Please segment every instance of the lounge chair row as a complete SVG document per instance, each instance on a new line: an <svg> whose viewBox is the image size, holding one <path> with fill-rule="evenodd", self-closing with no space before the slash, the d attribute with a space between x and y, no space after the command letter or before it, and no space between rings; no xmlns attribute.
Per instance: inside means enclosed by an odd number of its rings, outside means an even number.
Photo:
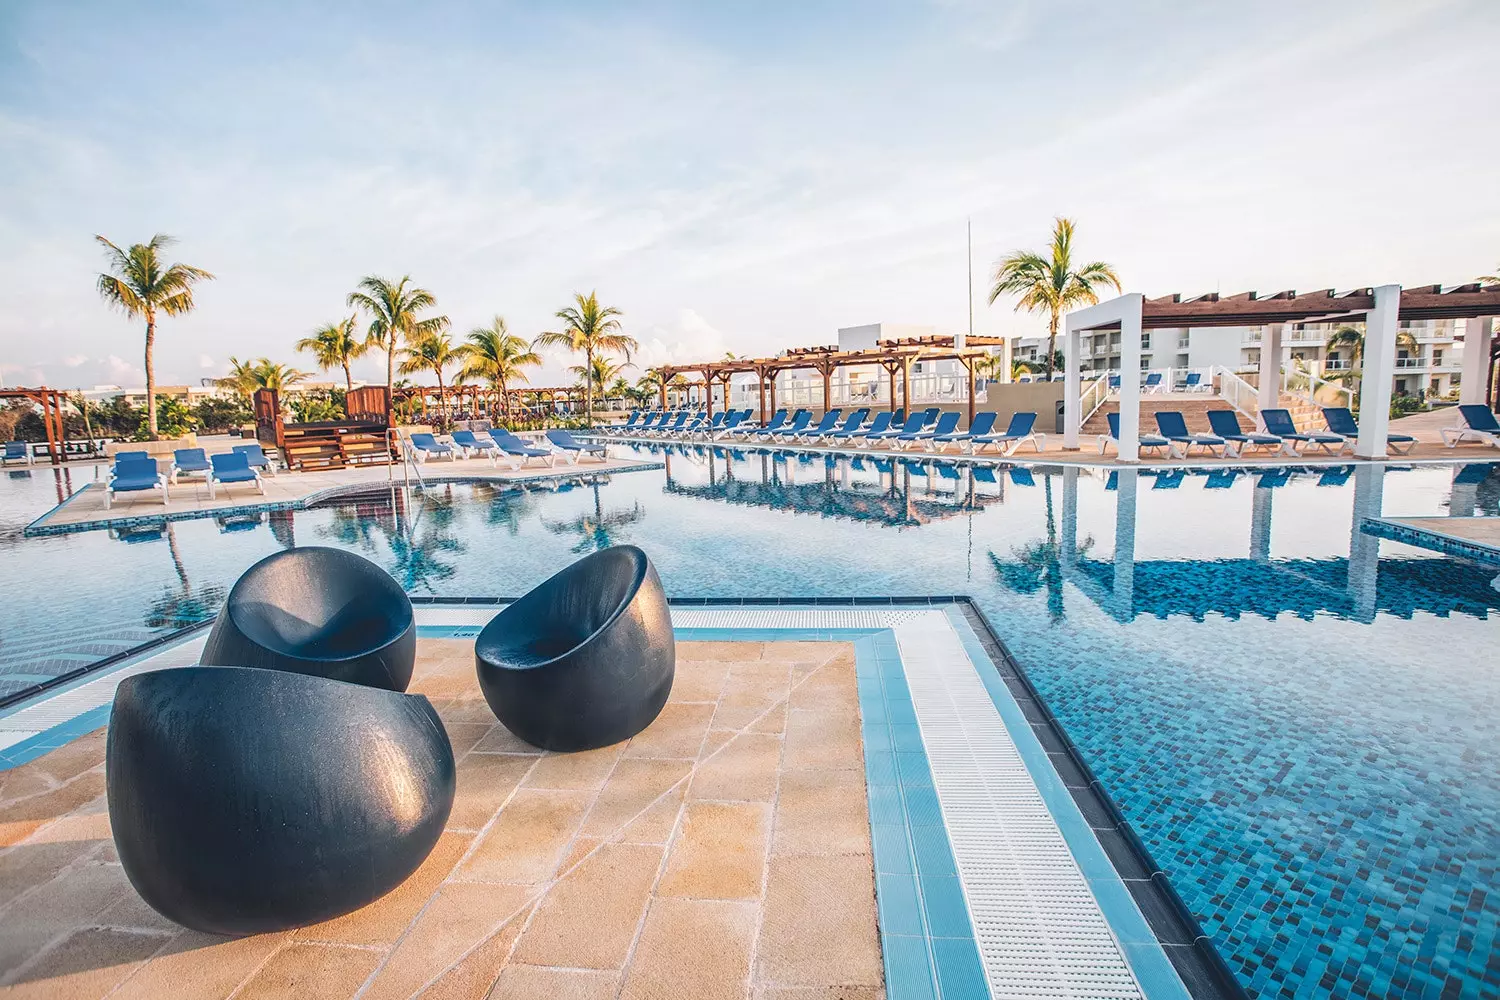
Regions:
<svg viewBox="0 0 1500 1000"><path fill-rule="evenodd" d="M1206 412L1213 433L1192 433L1187 427L1183 414L1177 411L1158 411L1153 413L1159 434L1139 434L1139 447L1143 450L1162 450L1170 457L1187 458L1198 447L1210 455L1236 457L1254 450L1291 455L1306 454L1310 448L1332 455L1340 454L1347 448L1351 454L1360 430L1350 410L1340 407L1323 407L1327 431L1298 431L1288 409L1270 408L1260 411L1262 430L1247 432L1241 427L1237 412L1231 409L1217 409ZM1099 436L1099 450L1102 455L1112 443L1118 451L1119 414L1107 414L1109 433ZM1388 446L1402 455L1409 453L1418 441L1412 436L1398 433L1387 435Z"/></svg>
<svg viewBox="0 0 1500 1000"><path fill-rule="evenodd" d="M533 459L544 460L548 467L553 467L559 456L566 458L570 464L575 464L583 457L592 457L602 462L607 460L605 446L578 441L567 430L557 429L545 431L545 439L550 447L538 447L499 427L486 432L463 430L453 432L450 443L439 441L432 433L413 433L406 441L411 456L420 463L432 458L446 458L453 460L481 455L489 458L496 467L504 459L514 472Z"/></svg>
<svg viewBox="0 0 1500 1000"><path fill-rule="evenodd" d="M763 427L750 419L750 410L731 411L708 421L700 417L690 424L687 412L638 415L634 412L626 423L610 429L606 433L634 436L796 444L833 444L867 448L878 444L900 450L921 446L933 453L952 443L965 453L975 453L991 446L1009 455L1028 442L1040 452L1043 437L1035 432L1036 413L1015 413L1004 432L994 432L997 415L989 411L978 413L968 430L957 429L961 414L933 407L907 415L904 410L880 411L870 420L871 409L863 406L846 413L841 408L828 411L814 424L811 409L777 410Z"/></svg>
<svg viewBox="0 0 1500 1000"><path fill-rule="evenodd" d="M116 494L129 492L160 491L163 505L169 501L169 488L184 474L202 474L208 486L210 499L216 498L217 488L240 483L253 484L262 496L265 491L260 470L264 468L274 474L274 468L259 444L236 445L231 452L207 456L202 448L176 450L166 471L160 470L157 460L144 451L123 451L116 454L105 485L105 508L109 510Z"/></svg>

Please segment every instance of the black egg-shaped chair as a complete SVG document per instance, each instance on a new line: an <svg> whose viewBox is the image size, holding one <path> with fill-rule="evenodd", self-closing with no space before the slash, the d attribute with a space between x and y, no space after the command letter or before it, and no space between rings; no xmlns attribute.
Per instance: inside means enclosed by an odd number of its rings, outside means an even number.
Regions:
<svg viewBox="0 0 1500 1000"><path fill-rule="evenodd" d="M411 602L398 583L381 567L351 552L327 547L304 547L274 553L249 568L233 586L213 626L200 661L205 664L264 668L317 676L396 691L406 691L415 665L416 629Z"/></svg>
<svg viewBox="0 0 1500 1000"><path fill-rule="evenodd" d="M554 751L577 751L607 746L635 736L655 719L668 699L675 671L675 644L667 599L656 571L642 549L629 545L609 548L575 562L503 610L481 632L475 647L479 685L496 718L518 737L535 746Z"/></svg>
<svg viewBox="0 0 1500 1000"><path fill-rule="evenodd" d="M121 865L143 899L160 914L185 927L215 934L243 935L305 926L350 912L383 896L415 871L437 843L454 801L456 764L445 730L427 698L288 672L232 667L189 667L144 673L124 679L117 689L107 736L106 773L108 812Z"/></svg>

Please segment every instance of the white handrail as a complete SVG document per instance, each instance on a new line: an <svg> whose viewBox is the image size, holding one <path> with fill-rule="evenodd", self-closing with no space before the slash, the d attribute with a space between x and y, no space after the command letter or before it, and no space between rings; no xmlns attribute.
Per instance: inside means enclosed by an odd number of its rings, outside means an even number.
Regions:
<svg viewBox="0 0 1500 1000"><path fill-rule="evenodd" d="M1311 405L1321 405L1316 396L1321 387L1329 387L1344 396L1343 405L1353 409L1354 392L1342 384L1321 378L1314 370L1299 359L1291 359L1289 368L1283 368L1281 376L1281 388L1288 394L1302 397Z"/></svg>
<svg viewBox="0 0 1500 1000"><path fill-rule="evenodd" d="M1107 400L1110 394L1108 388L1108 374L1106 373L1089 384L1080 394L1080 426L1089 420Z"/></svg>
<svg viewBox="0 0 1500 1000"><path fill-rule="evenodd" d="M1249 417L1259 417L1259 394L1256 388L1225 366L1215 365L1210 378L1217 378L1218 395L1235 409Z"/></svg>

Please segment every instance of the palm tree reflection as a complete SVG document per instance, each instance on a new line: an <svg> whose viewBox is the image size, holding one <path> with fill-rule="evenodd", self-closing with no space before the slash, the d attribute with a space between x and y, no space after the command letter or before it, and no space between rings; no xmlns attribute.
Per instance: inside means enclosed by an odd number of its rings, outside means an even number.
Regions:
<svg viewBox="0 0 1500 1000"><path fill-rule="evenodd" d="M576 535L580 538L571 551L577 554L603 550L619 543L618 531L641 520L645 514L638 502L627 508L618 508L607 511L603 510L600 489L602 477L594 477L589 483L593 493L594 509L570 520L543 522L550 532L560 535Z"/></svg>
<svg viewBox="0 0 1500 1000"><path fill-rule="evenodd" d="M151 603L146 612L145 623L150 628L180 629L213 618L224 601L226 590L222 585L208 585L195 594L180 552L172 522L168 521L164 526L170 555L178 580L177 590L167 589Z"/></svg>
<svg viewBox="0 0 1500 1000"><path fill-rule="evenodd" d="M1000 582L1016 593L1031 595L1045 588L1049 619L1052 624L1060 624L1065 618L1063 595L1062 550L1058 537L1053 504L1052 475L1046 473L1044 477L1046 537L1012 549L1012 560L1004 560L992 550L989 555ZM1094 540L1090 535L1077 545L1073 557L1081 557L1092 547Z"/></svg>

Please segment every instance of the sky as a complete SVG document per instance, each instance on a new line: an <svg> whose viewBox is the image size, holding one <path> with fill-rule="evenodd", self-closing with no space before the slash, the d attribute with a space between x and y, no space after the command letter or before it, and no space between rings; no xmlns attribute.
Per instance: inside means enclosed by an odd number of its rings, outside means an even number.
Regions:
<svg viewBox="0 0 1500 1000"><path fill-rule="evenodd" d="M1044 333L1046 320L985 299L994 261L1010 249L1043 247L1055 215L1077 220L1076 252L1114 264L1127 289L1149 295L1465 282L1500 266L1500 130L1493 126L1500 5L1493 1L1265 0L1256 3L891 0L685 3L121 3L5 0L0 18L0 382L67 387L142 383L143 326L107 309L93 284L104 263L95 233L125 245L164 231L178 238L170 257L213 271L192 314L158 324L157 381L177 384L225 374L230 355L314 367L292 344L347 312L345 297L363 275L403 276L434 293L457 338L499 314L522 337L555 328L554 313L583 290L620 309L640 366L835 342L838 326L914 322L953 332L969 325L966 223L973 224L974 331L1017 336ZM569 358L554 353L532 384L570 383ZM385 377L382 355L359 361L355 377Z"/></svg>

